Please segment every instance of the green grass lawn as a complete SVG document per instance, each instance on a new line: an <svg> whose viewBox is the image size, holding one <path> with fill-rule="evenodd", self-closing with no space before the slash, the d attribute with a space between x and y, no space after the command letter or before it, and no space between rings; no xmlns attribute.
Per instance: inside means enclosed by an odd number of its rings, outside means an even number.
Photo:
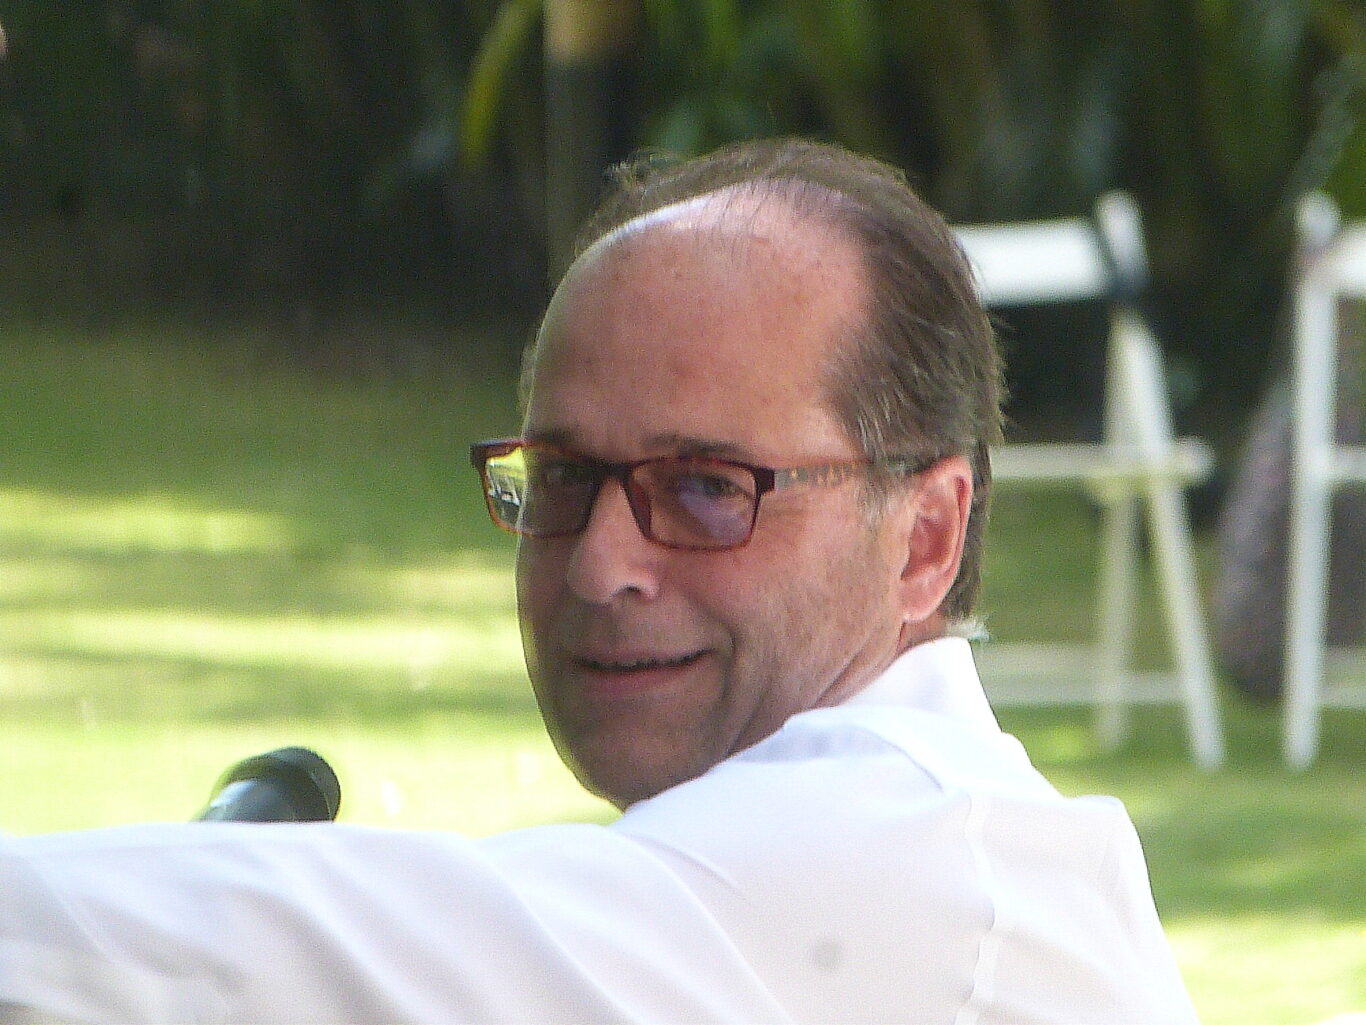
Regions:
<svg viewBox="0 0 1366 1025"><path fill-rule="evenodd" d="M156 344L134 335L90 339L12 328L0 342L0 746L0 829L20 834L192 816L230 762L277 745L304 743L323 752L342 775L344 820L481 834L550 820L609 820L611 809L581 792L543 737L524 679L510 581L511 543L487 523L464 451L471 440L512 429L512 379L489 359L433 362L407 375L303 372L263 358L247 332ZM1289 774L1280 765L1277 711L1225 694L1230 764L1212 775L1191 768L1176 709L1140 709L1131 741L1118 753L1097 750L1083 709L1004 709L1002 717L1064 793L1113 792L1128 803L1148 852L1156 896L1191 989L1206 1023L1311 1023L1366 1007L1366 712L1329 712L1322 758L1307 773ZM1005 495L994 524L985 607L993 633L1004 639L1087 635L1094 517L1078 500ZM1166 657L1154 641L1144 659Z"/></svg>

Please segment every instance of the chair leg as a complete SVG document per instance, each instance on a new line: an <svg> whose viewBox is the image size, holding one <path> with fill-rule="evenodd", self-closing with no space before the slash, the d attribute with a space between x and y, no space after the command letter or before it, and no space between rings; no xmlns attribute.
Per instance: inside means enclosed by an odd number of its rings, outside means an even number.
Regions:
<svg viewBox="0 0 1366 1025"><path fill-rule="evenodd" d="M1294 422L1286 609L1286 639L1284 691L1284 752L1287 763L1298 770L1307 767L1317 755L1324 658L1332 486L1329 479L1334 443L1337 311L1335 294L1325 277L1322 261L1307 260L1296 289L1294 311L1296 351L1293 391Z"/></svg>
<svg viewBox="0 0 1366 1025"><path fill-rule="evenodd" d="M1211 653L1203 616L1193 555L1194 549L1182 496L1177 486L1157 481L1149 488L1148 505L1151 538L1162 585L1161 590L1180 683L1183 691L1191 747L1195 759L1203 768L1215 768L1222 764L1225 753L1215 692Z"/></svg>
<svg viewBox="0 0 1366 1025"><path fill-rule="evenodd" d="M1306 769L1317 756L1321 694L1324 667L1330 511L1329 489L1320 481L1309 481L1296 486L1292 499L1285 621L1286 639L1284 686L1284 752L1287 763L1294 769Z"/></svg>
<svg viewBox="0 0 1366 1025"><path fill-rule="evenodd" d="M1192 757L1204 768L1218 767L1225 757L1219 710L1215 698L1213 665L1195 568L1193 543L1181 489L1170 477L1149 477L1145 491L1150 537L1180 686L1183 693ZM1115 436L1132 438L1157 465L1171 456L1174 434L1162 384L1162 373L1157 344L1139 318L1126 310L1116 314L1112 345L1112 392L1110 396Z"/></svg>
<svg viewBox="0 0 1366 1025"><path fill-rule="evenodd" d="M1098 737L1103 750L1115 750L1127 734L1128 716L1127 695L1134 622L1137 610L1136 588L1139 538L1137 496L1131 491L1104 497L1102 501L1100 572L1098 584L1098 644L1095 722Z"/></svg>

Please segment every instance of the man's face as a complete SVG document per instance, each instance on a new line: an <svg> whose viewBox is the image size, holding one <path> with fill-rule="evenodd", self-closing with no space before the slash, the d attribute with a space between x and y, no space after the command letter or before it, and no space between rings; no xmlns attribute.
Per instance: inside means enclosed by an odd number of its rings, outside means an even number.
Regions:
<svg viewBox="0 0 1366 1025"><path fill-rule="evenodd" d="M836 702L861 688L897 656L901 623L896 583L906 557L904 539L865 510L859 481L768 493L748 545L727 551L681 551L650 542L640 533L618 481L602 485L587 529L569 538L522 540L518 557L518 596L529 673L549 732L563 757L587 787L621 807L698 775L725 757L766 737L797 711ZM717 229L706 207L655 221L587 254L573 269L548 310L532 380L524 434L603 460L626 461L665 455L705 455L779 467L859 459L863 456L827 406L829 362L857 326L865 287L853 248L829 231L767 212Z"/></svg>

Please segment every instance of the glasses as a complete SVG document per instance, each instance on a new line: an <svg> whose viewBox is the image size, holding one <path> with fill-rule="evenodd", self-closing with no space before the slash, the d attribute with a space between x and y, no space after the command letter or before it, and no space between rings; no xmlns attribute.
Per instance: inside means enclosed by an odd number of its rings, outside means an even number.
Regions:
<svg viewBox="0 0 1366 1025"><path fill-rule="evenodd" d="M481 476L489 512L495 525L521 536L551 538L575 535L587 527L599 489L608 478L620 481L639 531L649 540L670 548L689 550L723 550L743 546L752 536L761 498L768 492L799 485L829 487L873 470L913 475L936 463L938 457L917 462L860 460L780 469L712 458L667 456L629 462L611 462L594 459L545 443L509 439L478 443L471 447L471 460Z"/></svg>

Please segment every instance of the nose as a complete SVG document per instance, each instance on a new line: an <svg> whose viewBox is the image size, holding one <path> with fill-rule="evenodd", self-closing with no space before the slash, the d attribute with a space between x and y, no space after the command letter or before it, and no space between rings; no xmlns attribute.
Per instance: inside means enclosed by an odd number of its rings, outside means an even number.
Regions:
<svg viewBox="0 0 1366 1025"><path fill-rule="evenodd" d="M663 547L648 540L643 534L631 509L622 482L609 478L602 485L595 499L587 525L575 540L567 571L567 583L577 596L589 604L604 605L624 595L633 593L647 599L657 596L659 584L658 561L666 553Z"/></svg>

